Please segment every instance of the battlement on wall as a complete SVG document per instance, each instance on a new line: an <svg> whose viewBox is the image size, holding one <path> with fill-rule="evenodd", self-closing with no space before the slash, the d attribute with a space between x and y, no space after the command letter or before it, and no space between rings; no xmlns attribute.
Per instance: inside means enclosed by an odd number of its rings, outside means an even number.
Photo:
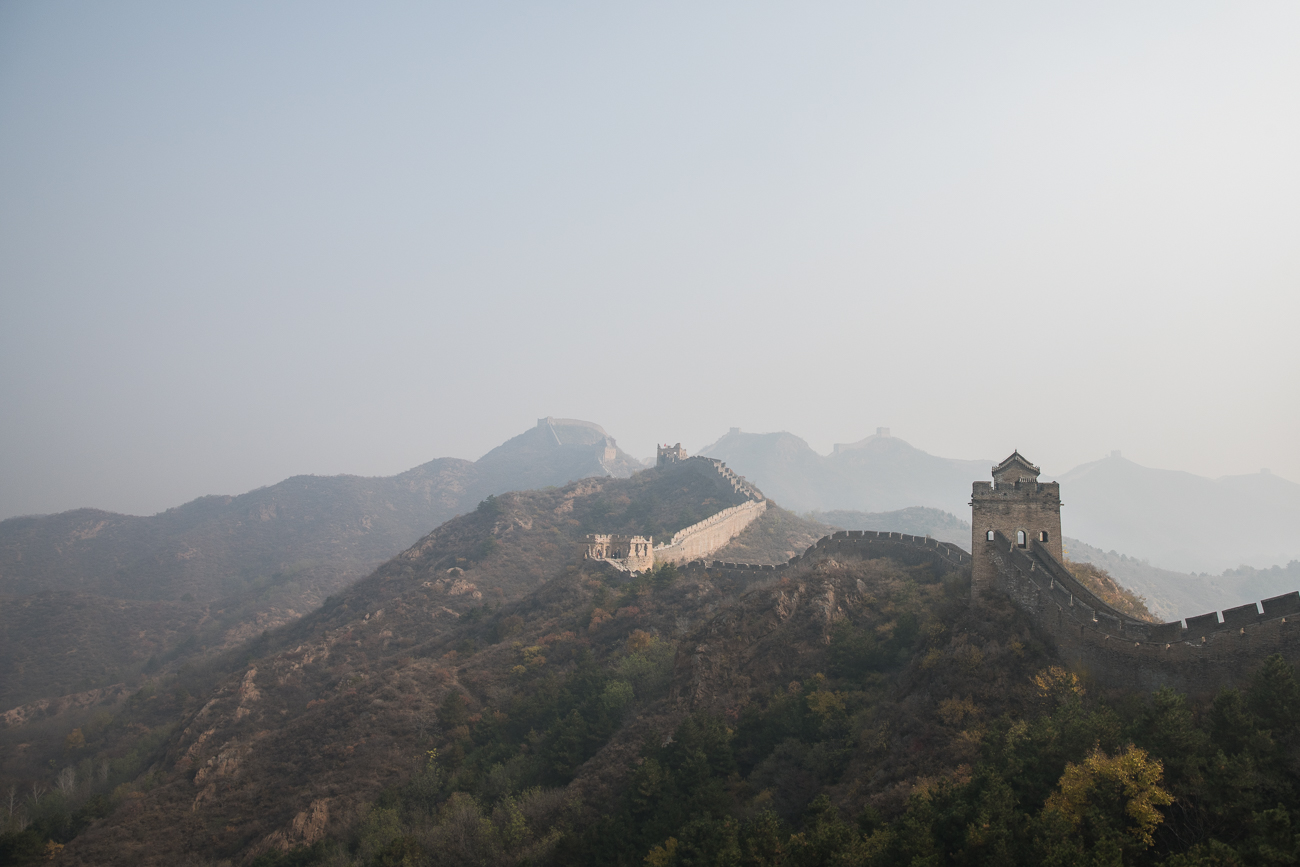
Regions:
<svg viewBox="0 0 1300 867"><path fill-rule="evenodd" d="M698 471L708 473L716 473L724 482L730 486L733 492L750 500L756 501L765 499L760 490L746 479L732 471L722 460L700 456L696 456L682 460L682 464Z"/></svg>
<svg viewBox="0 0 1300 867"><path fill-rule="evenodd" d="M1039 469L1016 451L992 470L993 482L977 481L972 485L972 604L991 602L994 593L1004 595L1031 619L1061 656L1110 685L1148 690L1167 685L1186 692L1203 693L1238 683L1249 668L1274 652L1300 662L1300 593L1291 593L1242 606L1162 624L1139 621L1112 608L1076 580L1062 563L1059 483L1038 483Z"/></svg>
<svg viewBox="0 0 1300 867"><path fill-rule="evenodd" d="M767 510L767 501L757 488L728 468L722 461L704 457L685 457L685 451L678 446L660 446L658 459L660 468L672 464L719 479L745 501L724 509L675 533L668 542L651 547L649 538L599 535L588 536L585 558L608 562L618 569L629 571L643 571L652 567L656 562L683 563L705 557L727 544Z"/></svg>
<svg viewBox="0 0 1300 867"><path fill-rule="evenodd" d="M673 445L661 445L657 447L656 468L662 468L673 465L684 465L691 468L716 473L729 484L734 492L748 499L759 500L765 499L758 488L726 466L725 462L717 459L700 456L689 457L680 442Z"/></svg>
<svg viewBox="0 0 1300 867"><path fill-rule="evenodd" d="M860 531L840 531L820 539L802 553L781 564L741 564L724 561L694 560L681 565L688 572L705 570L756 573L780 573L805 563L818 561L835 555L858 556L865 558L892 557L912 565L922 562L930 562L942 568L964 569L971 565L970 555L959 547L927 537L920 537L894 532Z"/></svg>
<svg viewBox="0 0 1300 867"><path fill-rule="evenodd" d="M643 571L652 567L654 562L652 537L616 535L612 534L593 534L587 536L585 558L593 560L605 561L623 571Z"/></svg>
<svg viewBox="0 0 1300 867"><path fill-rule="evenodd" d="M727 544L767 510L767 501L753 500L723 510L674 534L670 541L653 549L654 562L683 563L705 557Z"/></svg>
<svg viewBox="0 0 1300 867"><path fill-rule="evenodd" d="M1300 591L1263 600L1262 611L1253 603L1225 610L1221 620L1217 611L1163 624L1140 621L1121 614L1103 603L1072 579L1063 581L1056 564L1039 549L1030 554L1003 538L993 556L998 572L997 588L1032 619L1061 655L1112 685L1148 690L1167 685L1189 693L1206 693L1238 683L1250 666L1277 652L1294 661L1300 660Z"/></svg>

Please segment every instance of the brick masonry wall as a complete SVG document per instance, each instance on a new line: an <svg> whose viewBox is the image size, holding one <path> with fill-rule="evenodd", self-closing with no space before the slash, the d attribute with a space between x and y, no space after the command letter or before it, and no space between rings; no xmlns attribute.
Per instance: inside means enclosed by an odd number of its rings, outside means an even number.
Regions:
<svg viewBox="0 0 1300 867"><path fill-rule="evenodd" d="M751 500L740 505L728 508L676 533L668 543L654 547L654 561L680 564L706 557L727 544L767 510L767 500Z"/></svg>
<svg viewBox="0 0 1300 867"><path fill-rule="evenodd" d="M986 537L988 530L1000 533L1008 539L1015 539L1017 530L1026 531L1027 545L1038 540L1040 531L1048 532L1047 549L1057 561L1063 560L1061 533L1059 484L1026 481L1017 486L1004 483L975 482L972 489L972 553L976 554L972 582L972 597L977 600L979 594L996 583L996 571L990 559L982 554L989 543Z"/></svg>
<svg viewBox="0 0 1300 867"><path fill-rule="evenodd" d="M1001 537L991 555L998 571L996 590L1005 594L1030 617L1063 659L1108 685L1147 690L1168 686L1189 694L1208 694L1228 686L1236 686L1270 654L1280 653L1293 663L1300 662L1300 593L1295 592L1263 601L1262 611L1253 604L1226 610L1221 619L1216 612L1163 624L1151 624L1125 617L1089 595L1079 594L1077 582L1061 581L1064 568L1038 549L1028 553Z"/></svg>
<svg viewBox="0 0 1300 867"><path fill-rule="evenodd" d="M992 552L998 578L989 591L1004 595L1026 613L1063 660L1106 685L1144 690L1168 686L1193 695L1209 694L1227 686L1237 686L1270 654L1279 653L1294 663L1300 663L1300 593L1295 592L1223 612L1223 618L1214 613L1165 624L1153 624L1126 617L1095 598L1041 547L1022 550L1002 537L1003 546ZM755 578L774 576L801 563L841 554L865 557L892 557L912 566L927 561L940 568L960 569L972 567L972 557L956 546L906 534L848 530L825 537L787 563L764 566L697 560L682 565L684 572L720 570L753 574Z"/></svg>
<svg viewBox="0 0 1300 867"><path fill-rule="evenodd" d="M737 494L750 500L760 500L764 499L760 490L755 486L729 468L721 460L699 456L684 459L680 464L700 472L708 474L717 474Z"/></svg>
<svg viewBox="0 0 1300 867"><path fill-rule="evenodd" d="M919 537L893 532L859 531L840 531L819 540L802 554L795 556L785 563L770 565L738 564L729 562L697 560L684 564L685 571L720 570L759 573L779 573L806 561L814 561L840 554L867 558L890 557L910 565L927 562L946 569L962 569L971 567L971 556L961 548L926 537Z"/></svg>

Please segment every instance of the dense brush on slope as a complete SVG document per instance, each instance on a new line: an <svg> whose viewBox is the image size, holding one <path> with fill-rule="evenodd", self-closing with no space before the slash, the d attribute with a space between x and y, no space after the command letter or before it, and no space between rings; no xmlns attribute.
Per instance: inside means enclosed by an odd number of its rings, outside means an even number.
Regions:
<svg viewBox="0 0 1300 867"><path fill-rule="evenodd" d="M971 609L968 574L838 554L775 574L663 569L636 577L579 558L581 534L594 529L637 531L651 520L669 528L710 496L705 477L667 472L495 498L433 534L316 613L253 644L187 693L180 682L134 698L121 716L67 737L66 754L86 756L64 788L21 806L33 824L0 836L0 853L20 864L50 855L64 864L434 865L471 864L881 864L1257 863L1297 855L1290 825L1300 819L1300 689L1288 665L1270 659L1245 689L1194 707L1173 693L1117 694L1060 667L1009 602Z"/></svg>
<svg viewBox="0 0 1300 867"><path fill-rule="evenodd" d="M0 680L0 713L25 703L125 681L136 686L159 665L197 660L293 620L319 606L326 596L362 577L450 517L470 510L487 495L566 482L590 476L630 476L641 465L619 450L598 425L557 418L516 436L475 462L445 457L387 478L297 476L238 496L207 496L147 518L88 509L0 521L0 670L20 670L18 677ZM106 621L79 630L80 611L103 606ZM50 648L51 636L66 636L66 647ZM23 616L3 614L23 606Z"/></svg>
<svg viewBox="0 0 1300 867"><path fill-rule="evenodd" d="M1065 564L1070 573L1101 600L1121 613L1134 618L1155 623L1156 618L1148 609L1146 599L1115 581L1108 571L1092 563L1067 560Z"/></svg>
<svg viewBox="0 0 1300 867"><path fill-rule="evenodd" d="M317 768L317 754L301 755L304 749L322 750L321 721L348 720L337 729L342 768L338 773L361 800L394 769L371 755L385 739L385 729L369 716L387 700L393 715L388 731L401 732L421 707L388 696L371 708L366 687L379 673L408 659L421 695L438 692L450 668L423 661L444 634L509 601L519 599L561 575L566 565L581 559L581 538L588 532L672 532L739 501L720 477L674 469L643 473L629 480L591 479L561 488L488 498L475 511L445 525L298 624L263 637L241 651L200 669L182 670L178 683L189 698L167 687L167 707L184 715L167 719L133 710L115 724L88 726L85 717L66 717L67 730L37 728L17 733L25 740L11 743L13 731L0 733L9 748L0 752L6 784L49 786L49 768L84 761L94 764L137 753L145 731L171 736L172 752L151 757L156 764L146 779L129 782L178 813L177 821L149 831L161 853L168 833L179 831L191 846L213 845L213 851L238 851L255 842L234 832L230 841L209 839L192 827L206 801L238 780L249 783L226 799L247 813L252 828L284 817L240 801L244 791L258 804L267 792L306 791L307 767ZM98 776L87 765L67 806L96 794L109 795L124 771ZM157 817L151 811L104 825L104 833L132 835L135 825L152 827ZM85 742L68 752L62 743L72 727L82 727ZM54 809L47 800L36 798L28 814ZM360 745L365 746L356 766L349 763ZM73 834L65 821L60 836Z"/></svg>

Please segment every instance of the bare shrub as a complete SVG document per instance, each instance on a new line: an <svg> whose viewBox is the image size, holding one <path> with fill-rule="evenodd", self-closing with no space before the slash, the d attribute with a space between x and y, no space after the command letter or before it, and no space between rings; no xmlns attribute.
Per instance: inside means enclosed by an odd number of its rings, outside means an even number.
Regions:
<svg viewBox="0 0 1300 867"><path fill-rule="evenodd" d="M56 779L56 786L63 795L65 799L70 798L75 793L76 787L76 770L71 766L63 768Z"/></svg>

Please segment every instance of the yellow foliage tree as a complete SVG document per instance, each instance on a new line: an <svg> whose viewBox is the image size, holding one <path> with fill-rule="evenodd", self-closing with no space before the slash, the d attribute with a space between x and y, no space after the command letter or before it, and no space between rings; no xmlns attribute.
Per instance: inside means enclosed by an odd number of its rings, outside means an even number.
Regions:
<svg viewBox="0 0 1300 867"><path fill-rule="evenodd" d="M85 748L86 742L81 728L75 728L66 736L64 746L65 752L72 752Z"/></svg>
<svg viewBox="0 0 1300 867"><path fill-rule="evenodd" d="M1097 747L1081 764L1068 763L1055 791L1046 801L1046 810L1061 817L1090 843L1103 840L1114 840L1123 849L1131 852L1145 850L1153 843L1153 832L1163 819L1159 807L1171 805L1173 798L1162 786L1163 764L1132 744L1122 753L1111 757Z"/></svg>
<svg viewBox="0 0 1300 867"><path fill-rule="evenodd" d="M1033 679L1040 698L1051 699L1058 703L1063 703L1081 697L1087 692L1082 686L1077 675L1059 666L1050 666L1036 674Z"/></svg>
<svg viewBox="0 0 1300 867"><path fill-rule="evenodd" d="M676 851L678 844L677 838L669 837L666 841L653 847L643 861L650 867L668 867L676 863Z"/></svg>
<svg viewBox="0 0 1300 867"><path fill-rule="evenodd" d="M840 693L822 689L818 689L807 696L807 703L810 710L822 718L827 719L837 714L845 712L845 704Z"/></svg>

